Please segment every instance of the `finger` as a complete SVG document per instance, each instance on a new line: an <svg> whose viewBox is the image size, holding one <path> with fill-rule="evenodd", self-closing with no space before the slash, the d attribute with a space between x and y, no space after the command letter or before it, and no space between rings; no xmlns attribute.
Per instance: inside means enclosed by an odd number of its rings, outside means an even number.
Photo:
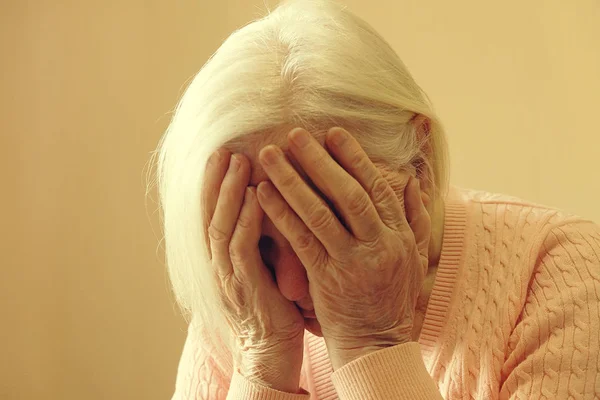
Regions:
<svg viewBox="0 0 600 400"><path fill-rule="evenodd" d="M322 337L323 336L322 331L320 324L317 319L310 318L306 318L305 321L305 329L309 331L312 334L316 336Z"/></svg>
<svg viewBox="0 0 600 400"><path fill-rule="evenodd" d="M259 184L257 189L259 202L261 206L276 227L285 237L300 260L307 270L308 275L311 276L313 266L323 265L323 260L326 255L326 250L318 238L307 226L298 215L297 215L271 182L265 181Z"/></svg>
<svg viewBox="0 0 600 400"><path fill-rule="evenodd" d="M246 187L243 203L239 215L229 246L229 253L233 268L233 273L240 278L259 279L264 275L269 273L263 263L260 254L258 245L261 236L262 224L264 213L256 197L256 188L250 187Z"/></svg>
<svg viewBox="0 0 600 400"><path fill-rule="evenodd" d="M295 129L289 133L290 145L290 150L303 169L314 183L332 203L345 220L356 238L365 241L372 241L378 237L383 227L381 220L368 194L358 182L336 162L320 144L304 129Z"/></svg>
<svg viewBox="0 0 600 400"><path fill-rule="evenodd" d="M239 154L231 155L231 157L228 170L222 183L215 210L212 220L208 229L208 235L210 239L210 245L213 261L217 267L217 271L221 276L225 276L233 272L229 252L229 245L232 235L237 224L239 214L243 201L245 190L248 184L250 173L249 163L245 157Z"/></svg>
<svg viewBox="0 0 600 400"><path fill-rule="evenodd" d="M330 253L340 252L340 248L349 245L352 238L332 211L327 205L307 184L293 167L279 148L275 146L266 146L259 154L259 159L266 173L282 197L297 215L314 234Z"/></svg>
<svg viewBox="0 0 600 400"><path fill-rule="evenodd" d="M365 152L355 138L342 128L331 128L326 138L326 143L329 150L338 163L351 175L356 179L368 194L382 222L388 227L397 229L406 222L403 217L402 207L389 183L383 177L378 169L373 163Z"/></svg>
<svg viewBox="0 0 600 400"><path fill-rule="evenodd" d="M215 210L222 182L228 169L231 153L225 149L219 149L209 157L206 167L202 189L201 200L201 205L203 216L203 225L204 235L209 256L212 259L208 229Z"/></svg>
<svg viewBox="0 0 600 400"><path fill-rule="evenodd" d="M411 230L412 230L418 250L422 258L427 259L428 255L429 242L431 234L431 224L430 217L423 203L418 179L411 177L407 186L406 186L404 198L405 198L406 217Z"/></svg>

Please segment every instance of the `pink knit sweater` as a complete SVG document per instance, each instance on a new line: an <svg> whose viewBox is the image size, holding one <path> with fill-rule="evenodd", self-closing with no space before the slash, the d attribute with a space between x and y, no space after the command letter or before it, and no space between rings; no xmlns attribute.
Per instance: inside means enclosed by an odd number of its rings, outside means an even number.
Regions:
<svg viewBox="0 0 600 400"><path fill-rule="evenodd" d="M354 361L333 373L323 340L307 333L301 385L309 394L287 394L254 384L237 375L225 376L218 371L201 337L190 329L180 363L174 399L234 399L263 400L321 399L479 399L600 399L600 228L591 222L551 209L504 196L478 192L452 189L447 201L442 254L419 341L381 350Z"/></svg>

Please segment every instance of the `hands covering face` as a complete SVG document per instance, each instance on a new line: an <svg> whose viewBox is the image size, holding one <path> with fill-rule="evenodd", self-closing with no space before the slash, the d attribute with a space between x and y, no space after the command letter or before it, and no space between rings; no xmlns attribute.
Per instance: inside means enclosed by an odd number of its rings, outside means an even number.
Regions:
<svg viewBox="0 0 600 400"><path fill-rule="evenodd" d="M410 341L416 302L428 267L428 248L431 222L422 200L418 180L407 175L404 191L404 203L352 136L340 127L328 131L325 141L327 150L305 130L295 129L288 135L290 152L312 182L333 206L335 210L303 180L279 147L269 145L261 150L259 160L270 181L260 182L256 191L248 187L250 174L248 162L242 155L234 155L227 173L225 161L210 161L204 193L220 193L205 201L213 266L221 286L223 304L235 334L247 338L246 346L261 343L266 347L290 347L297 350L303 328L303 320L295 306L281 295L262 261L258 249L263 211L286 238L307 271L310 292L333 365L337 368L369 352ZM237 170L231 171L234 165L241 165Z"/></svg>
<svg viewBox="0 0 600 400"><path fill-rule="evenodd" d="M343 129L333 128L324 140L329 153L308 132L297 128L289 134L289 150L311 180L333 205L345 224L340 221L322 198L316 194L294 169L279 148L269 145L261 151L259 159L270 181L261 182L258 187L258 196L261 207L279 230L288 240L307 271L310 291L318 320L335 368L336 358L345 363L367 351L410 341L416 302L428 268L428 248L431 225L428 213L422 201L418 181L409 177L404 196L404 207L397 195L353 137Z"/></svg>

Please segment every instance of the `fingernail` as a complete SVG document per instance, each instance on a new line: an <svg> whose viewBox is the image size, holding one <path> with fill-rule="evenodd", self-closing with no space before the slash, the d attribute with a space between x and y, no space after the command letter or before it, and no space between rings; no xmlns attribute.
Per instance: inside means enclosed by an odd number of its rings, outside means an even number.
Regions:
<svg viewBox="0 0 600 400"><path fill-rule="evenodd" d="M216 164L220 162L222 158L220 149L211 154L208 160L208 162L212 164Z"/></svg>
<svg viewBox="0 0 600 400"><path fill-rule="evenodd" d="M347 139L347 134L345 130L341 129L335 129L332 133L331 135L331 139L334 145L338 146L338 147L342 145Z"/></svg>
<svg viewBox="0 0 600 400"><path fill-rule="evenodd" d="M267 165L272 165L276 163L281 156L280 151L277 147L273 146L269 146L271 147L265 148L262 152L262 161Z"/></svg>
<svg viewBox="0 0 600 400"><path fill-rule="evenodd" d="M255 197L254 192L251 187L247 187L246 190L246 201L250 203L254 201Z"/></svg>
<svg viewBox="0 0 600 400"><path fill-rule="evenodd" d="M412 189L416 190L420 187L418 178L411 176L410 179L409 185L410 185Z"/></svg>
<svg viewBox="0 0 600 400"><path fill-rule="evenodd" d="M230 162L229 169L231 172L235 172L239 170L241 163L238 155L232 155L230 159Z"/></svg>
<svg viewBox="0 0 600 400"><path fill-rule="evenodd" d="M293 143L298 147L303 147L307 145L309 143L310 137L309 133L303 129L295 129L290 133L290 137Z"/></svg>
<svg viewBox="0 0 600 400"><path fill-rule="evenodd" d="M272 195L273 191L272 187L271 186L268 182L263 182L261 183L260 183L257 189L258 197L263 199L267 199Z"/></svg>

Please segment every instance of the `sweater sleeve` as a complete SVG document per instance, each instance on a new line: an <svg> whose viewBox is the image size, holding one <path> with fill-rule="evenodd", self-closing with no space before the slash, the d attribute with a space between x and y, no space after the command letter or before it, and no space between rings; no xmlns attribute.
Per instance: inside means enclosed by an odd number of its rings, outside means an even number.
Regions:
<svg viewBox="0 0 600 400"><path fill-rule="evenodd" d="M562 398L583 399L600 398L600 230L597 225L587 222L575 222L556 227L551 230L541 246L529 284L522 313L508 341L507 357L502 369L502 384L499 399L515 399Z"/></svg>
<svg viewBox="0 0 600 400"><path fill-rule="evenodd" d="M208 350L202 344L201 337L190 323L187 337L179 364L176 381L176 388L172 400L309 400L309 395L305 392L299 394L285 393L251 382L235 372L231 378L222 372Z"/></svg>
<svg viewBox="0 0 600 400"><path fill-rule="evenodd" d="M309 400L310 396L307 392L303 391L299 394L295 394L283 392L258 384L252 382L246 379L237 373L234 373L232 379L227 400Z"/></svg>
<svg viewBox="0 0 600 400"><path fill-rule="evenodd" d="M410 342L374 352L351 362L336 371L332 375L332 381L341 400L373 400L377 399L396 400L442 399L436 384L427 371L423 361L419 344L415 342Z"/></svg>

